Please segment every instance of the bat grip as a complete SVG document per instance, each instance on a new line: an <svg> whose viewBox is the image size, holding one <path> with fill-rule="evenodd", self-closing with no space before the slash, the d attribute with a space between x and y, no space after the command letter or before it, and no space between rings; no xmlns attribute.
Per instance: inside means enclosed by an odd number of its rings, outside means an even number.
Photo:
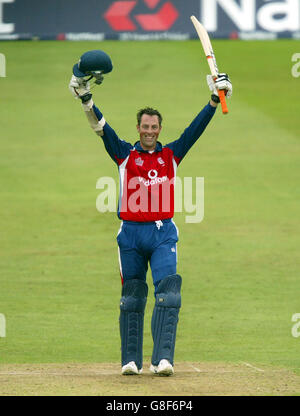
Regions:
<svg viewBox="0 0 300 416"><path fill-rule="evenodd" d="M225 97L225 94L224 90L218 90L218 93L222 109L223 114L227 114L228 113L228 109Z"/></svg>

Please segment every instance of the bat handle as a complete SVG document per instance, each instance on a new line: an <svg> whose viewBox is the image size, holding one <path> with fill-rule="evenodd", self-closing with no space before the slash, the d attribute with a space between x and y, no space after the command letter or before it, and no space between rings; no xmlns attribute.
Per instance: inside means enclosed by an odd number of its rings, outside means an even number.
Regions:
<svg viewBox="0 0 300 416"><path fill-rule="evenodd" d="M228 113L228 109L225 97L225 94L224 90L218 90L218 93L222 109L223 114L227 114Z"/></svg>

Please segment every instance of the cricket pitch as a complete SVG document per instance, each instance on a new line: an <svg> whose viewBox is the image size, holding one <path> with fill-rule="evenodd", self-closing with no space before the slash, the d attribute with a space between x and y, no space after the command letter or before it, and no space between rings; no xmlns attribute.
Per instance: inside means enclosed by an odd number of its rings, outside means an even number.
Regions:
<svg viewBox="0 0 300 416"><path fill-rule="evenodd" d="M270 395L275 396L300 395L300 377L289 370L275 367L258 366L244 362L235 364L219 363L204 363L182 362L175 365L175 375L171 377L159 377L150 373L148 363L144 363L144 372L138 376L121 376L120 371L120 365L115 363L77 364L8 364L0 365L0 396L110 396L114 395L125 396L262 396Z"/></svg>

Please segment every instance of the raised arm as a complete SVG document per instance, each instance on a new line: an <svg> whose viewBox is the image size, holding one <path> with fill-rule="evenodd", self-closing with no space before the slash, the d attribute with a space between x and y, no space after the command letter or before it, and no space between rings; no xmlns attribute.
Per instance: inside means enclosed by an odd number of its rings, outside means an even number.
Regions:
<svg viewBox="0 0 300 416"><path fill-rule="evenodd" d="M202 134L215 113L216 107L208 103L202 110L194 119L191 124L187 127L178 139L166 145L168 147L172 150L177 164L178 165L189 150Z"/></svg>
<svg viewBox="0 0 300 416"><path fill-rule="evenodd" d="M102 138L106 150L114 162L120 165L123 161L129 155L130 151L133 147L131 144L121 140L113 129L109 126L100 110L94 104L90 90L89 82L86 81L82 78L78 78L73 75L69 84L69 88L75 98L81 100L83 109L85 113L90 126L96 134Z"/></svg>
<svg viewBox="0 0 300 416"><path fill-rule="evenodd" d="M171 142L165 146L168 147L172 150L177 164L178 165L189 150L202 134L215 113L217 105L220 101L218 95L218 90L225 90L225 95L229 98L232 94L232 85L227 74L219 74L217 79L215 80L208 74L207 79L208 87L212 93L210 101L195 118L189 126L184 131L178 140Z"/></svg>

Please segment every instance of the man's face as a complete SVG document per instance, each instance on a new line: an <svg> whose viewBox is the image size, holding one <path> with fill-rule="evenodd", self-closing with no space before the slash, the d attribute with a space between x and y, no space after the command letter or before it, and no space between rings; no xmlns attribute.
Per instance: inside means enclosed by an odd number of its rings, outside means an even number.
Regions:
<svg viewBox="0 0 300 416"><path fill-rule="evenodd" d="M137 125L137 129L139 133L140 137L140 141L141 147L145 150L154 150L156 146L156 143L162 127L159 124L159 119L157 115L151 116L147 114L142 114L140 125Z"/></svg>

